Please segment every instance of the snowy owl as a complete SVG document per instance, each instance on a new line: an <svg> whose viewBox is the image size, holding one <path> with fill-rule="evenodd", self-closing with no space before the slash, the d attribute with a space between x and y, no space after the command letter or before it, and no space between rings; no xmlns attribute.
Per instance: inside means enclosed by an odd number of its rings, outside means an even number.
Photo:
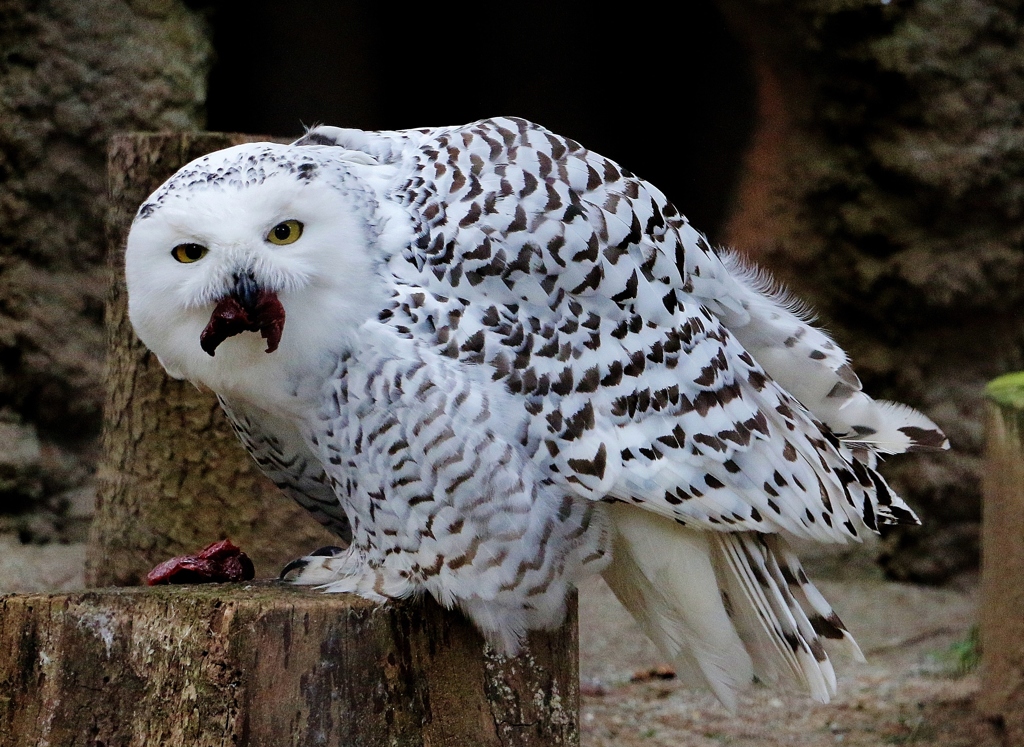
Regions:
<svg viewBox="0 0 1024 747"><path fill-rule="evenodd" d="M761 272L733 253L715 251L658 189L606 158L524 119L496 118L456 127L374 132L318 126L293 144L251 143L212 153L183 167L140 206L126 246L130 321L170 374L214 390L244 446L273 481L340 537L346 548L315 553L290 565L293 581L383 601L424 592L465 613L498 650L515 653L526 631L559 625L571 586L598 571L683 678L708 685L728 706L753 678L799 685L823 702L835 691L835 676L821 639L837 639L859 654L850 633L807 577L786 540L793 537L833 543L859 540L882 525L918 522L875 470L876 455L948 446L935 424L909 408L868 398L842 350Z"/></svg>

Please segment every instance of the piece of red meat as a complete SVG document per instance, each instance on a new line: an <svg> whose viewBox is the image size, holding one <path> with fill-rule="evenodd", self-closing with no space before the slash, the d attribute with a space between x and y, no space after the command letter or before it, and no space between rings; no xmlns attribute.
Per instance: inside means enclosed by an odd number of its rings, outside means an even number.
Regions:
<svg viewBox="0 0 1024 747"><path fill-rule="evenodd" d="M197 554L176 557L161 563L152 569L147 576L147 585L217 583L246 581L254 578L254 566L250 558L229 540L225 539L210 545Z"/></svg>

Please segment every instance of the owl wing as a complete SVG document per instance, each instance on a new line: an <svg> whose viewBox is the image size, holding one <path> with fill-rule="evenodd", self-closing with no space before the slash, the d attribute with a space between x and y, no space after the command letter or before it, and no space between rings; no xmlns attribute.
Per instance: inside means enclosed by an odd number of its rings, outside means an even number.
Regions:
<svg viewBox="0 0 1024 747"><path fill-rule="evenodd" d="M312 514L317 521L347 544L351 542L352 534L349 521L318 458L308 449L298 431L292 426L262 409L240 401L218 396L220 404L237 436L264 474L287 495Z"/></svg>
<svg viewBox="0 0 1024 747"><path fill-rule="evenodd" d="M721 257L656 188L612 162L525 120L502 117L462 127L395 133L367 133L320 127L306 136L310 142L366 152L380 162L402 167L388 197L412 211L415 237L402 254L389 259L397 290L384 320L449 356L467 363L488 365L532 416L525 442L560 482L581 495L617 498L703 529L781 531L821 541L843 541L885 523L916 522L916 518L873 469L873 453L944 446L944 437L929 420L909 409L876 402L863 394L843 352L734 256Z"/></svg>

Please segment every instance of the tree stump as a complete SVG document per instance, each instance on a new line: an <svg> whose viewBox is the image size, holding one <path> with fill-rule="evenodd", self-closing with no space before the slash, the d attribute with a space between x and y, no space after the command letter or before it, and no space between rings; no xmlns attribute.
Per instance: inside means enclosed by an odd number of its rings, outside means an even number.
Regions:
<svg viewBox="0 0 1024 747"><path fill-rule="evenodd" d="M990 716L1002 720L1006 729L1007 744L1024 744L1024 588L1024 372L1000 377L989 384L988 389L982 533L982 597L980 617L980 635L982 651L980 708Z"/></svg>
<svg viewBox="0 0 1024 747"><path fill-rule="evenodd" d="M578 746L578 653L574 602L566 624L556 632L531 634L522 655L509 659L495 655L461 613L441 609L430 597L380 606L355 597L258 582L250 584L104 589L77 594L0 596L0 747L51 745L93 747L202 745L488 747ZM228 536L260 565L278 565L333 539L262 476L226 424L214 397L168 377L130 329L123 276L123 246L136 208L147 195L180 166L206 152L257 138L218 134L125 135L114 139L110 150L111 208L109 239L112 288L107 310L109 356L98 511L89 546L88 575L90 585L137 584L154 564Z"/></svg>
<svg viewBox="0 0 1024 747"><path fill-rule="evenodd" d="M183 134L122 134L112 139L108 156L110 210L108 218L108 262L111 278L106 314L108 356L101 460L98 470L98 500L87 557L87 583L92 586L140 584L151 567L169 557L194 552L214 541L229 537L247 552L263 575L275 575L286 562L320 546L338 542L264 477L237 440L212 393L198 391L192 384L168 378L158 361L136 337L128 319L124 269L124 245L133 219L140 203L180 167L203 154L237 144L269 138L217 133Z"/></svg>
<svg viewBox="0 0 1024 747"><path fill-rule="evenodd" d="M65 747L230 747L312 747L323 745L350 747L543 747L578 744L578 683L574 604L568 625L556 632L531 634L527 652L511 659L493 653L464 617L443 610L429 598L380 606L349 595L327 595L272 583L109 589L70 594L0 596L0 747L50 744Z"/></svg>

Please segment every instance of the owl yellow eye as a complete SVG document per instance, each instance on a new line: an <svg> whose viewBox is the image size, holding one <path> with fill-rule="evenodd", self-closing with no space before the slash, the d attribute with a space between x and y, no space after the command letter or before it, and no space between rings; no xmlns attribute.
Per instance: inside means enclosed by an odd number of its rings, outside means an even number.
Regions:
<svg viewBox="0 0 1024 747"><path fill-rule="evenodd" d="M293 243L299 239L302 234L303 228L303 224L296 220L288 220L277 225L268 233L267 240L276 245L285 245Z"/></svg>
<svg viewBox="0 0 1024 747"><path fill-rule="evenodd" d="M195 243L185 243L175 246L171 253L174 258L179 262L184 263L191 263L197 261L207 254L208 250L206 247Z"/></svg>

